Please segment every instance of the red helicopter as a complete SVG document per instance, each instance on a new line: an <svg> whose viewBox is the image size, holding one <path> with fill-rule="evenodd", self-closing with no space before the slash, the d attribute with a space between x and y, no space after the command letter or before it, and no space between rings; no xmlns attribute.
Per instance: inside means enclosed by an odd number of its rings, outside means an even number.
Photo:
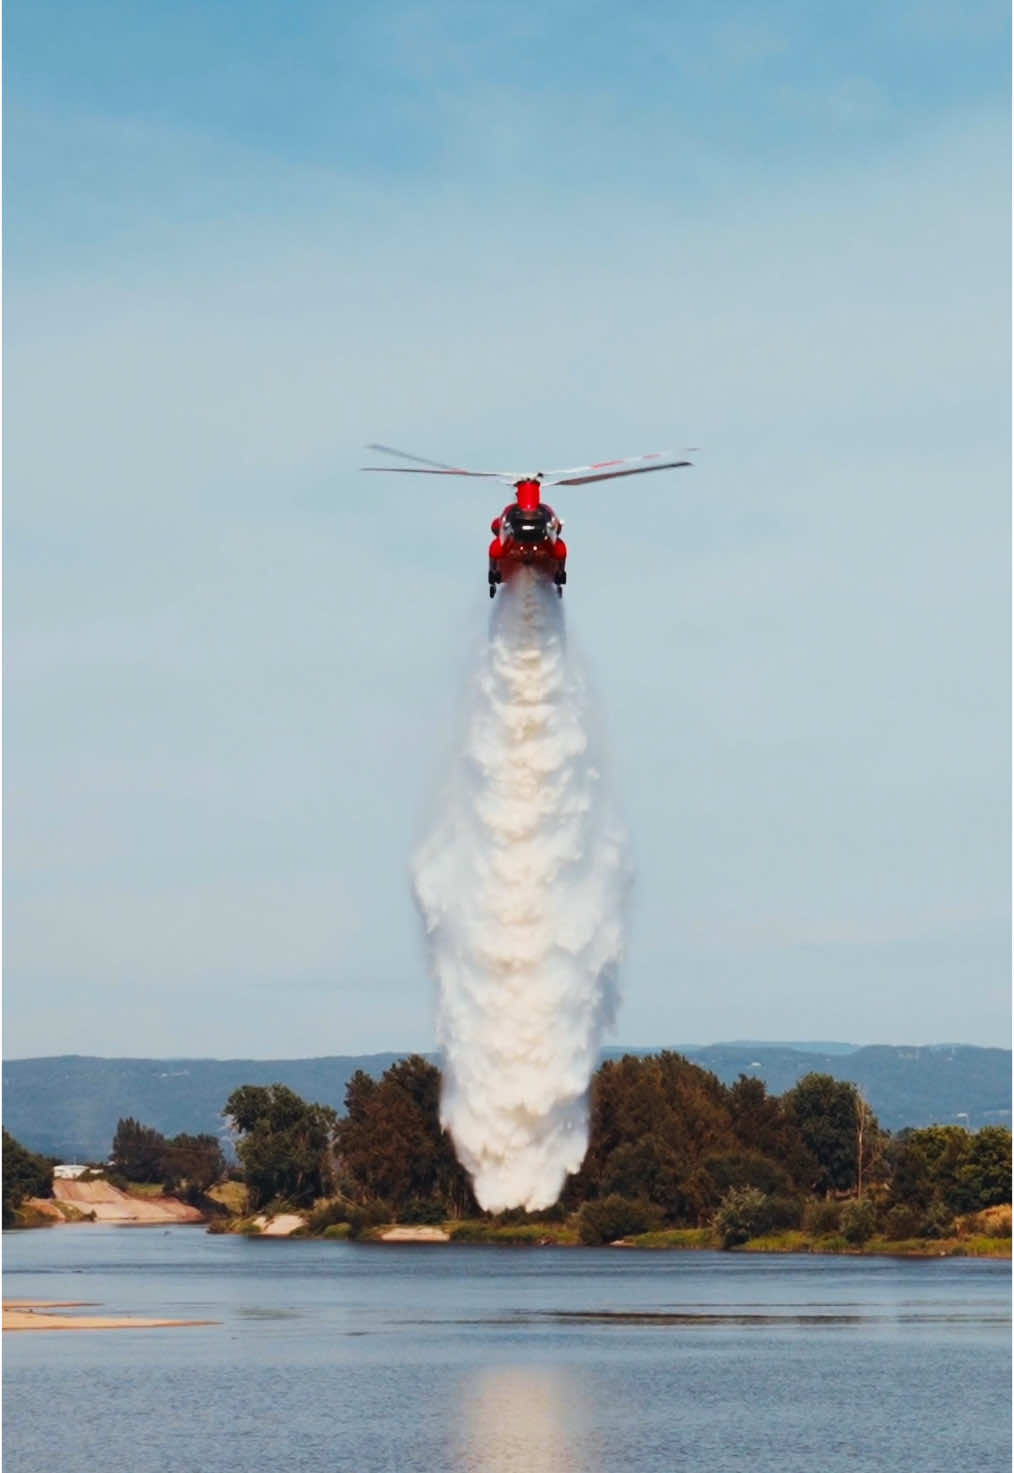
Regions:
<svg viewBox="0 0 1014 1473"><path fill-rule="evenodd" d="M674 452L662 452L626 459L605 461L586 466L526 475L497 471L472 471L436 462L387 446L372 444L366 448L417 463L412 466L362 466L363 471L413 473L491 478L513 485L517 499L490 523L494 538L489 547L489 597L494 598L499 584L521 567L535 567L552 578L560 598L567 580L566 564L567 547L561 535L563 524L551 506L542 501L542 488L548 485L579 485L653 471L691 466L689 460L668 458Z"/></svg>

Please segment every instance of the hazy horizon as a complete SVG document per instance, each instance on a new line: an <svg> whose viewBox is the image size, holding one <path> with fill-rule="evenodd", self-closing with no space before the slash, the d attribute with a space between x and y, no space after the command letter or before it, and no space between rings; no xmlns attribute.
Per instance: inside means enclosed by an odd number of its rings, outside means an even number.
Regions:
<svg viewBox="0 0 1014 1473"><path fill-rule="evenodd" d="M855 1044L832 1040L811 1041L767 1040L757 1039L741 1040L719 1039L709 1043L664 1043L652 1044L605 1042L602 1053L622 1052L643 1053L670 1051L683 1053L714 1048L780 1048L801 1052L855 1052L870 1047L929 1049L968 1048L995 1048L1011 1053L1011 1043L991 1045L949 1040L915 1042L910 1039L882 1044ZM436 1057L440 1051L434 1047L426 1049L388 1048L296 1055L267 1053L219 1055L184 1054L105 1054L76 1051L27 1055L3 1053L3 1062L10 1062L67 1057L78 1057L112 1060L129 1058L173 1062L230 1062L234 1060L258 1062L285 1062L327 1058L405 1057L418 1052Z"/></svg>

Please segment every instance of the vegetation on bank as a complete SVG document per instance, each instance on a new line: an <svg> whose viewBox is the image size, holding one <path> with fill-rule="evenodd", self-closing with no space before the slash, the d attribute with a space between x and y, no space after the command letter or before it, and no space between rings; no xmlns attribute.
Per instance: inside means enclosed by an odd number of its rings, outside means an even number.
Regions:
<svg viewBox="0 0 1014 1473"><path fill-rule="evenodd" d="M209 1189L226 1176L227 1165L220 1142L210 1134L192 1135L180 1134L170 1139L130 1117L119 1120L112 1143L106 1176L113 1183L124 1188L146 1186L169 1195L177 1196L196 1206L204 1206Z"/></svg>
<svg viewBox="0 0 1014 1473"><path fill-rule="evenodd" d="M1011 1136L1004 1128L930 1127L891 1134L882 1130L859 1090L828 1075L809 1074L781 1097L770 1096L760 1080L743 1076L730 1086L675 1053L608 1061L596 1073L591 1088L589 1148L581 1170L566 1183L560 1202L546 1212L482 1214L439 1120L439 1070L417 1055L395 1063L378 1081L361 1072L348 1081L345 1116L303 1102L284 1086L246 1087L241 1118L234 1093L225 1109L239 1129L237 1151L248 1180L247 1214L296 1209L304 1213L307 1233L356 1240L380 1238L391 1225L442 1226L452 1242L604 1244L790 1251L1009 1252L1010 1220L976 1234L963 1225L974 1215L1010 1202ZM290 1167L296 1154L306 1155L297 1181ZM254 1218L239 1219L249 1232Z"/></svg>
<svg viewBox="0 0 1014 1473"><path fill-rule="evenodd" d="M379 1236L391 1225L441 1226L454 1242L597 1244L763 1251L978 1253L1010 1252L1011 1135L1002 1127L934 1126L890 1134L882 1129L859 1089L825 1074L808 1074L780 1097L769 1095L762 1081L743 1075L731 1086L678 1054L666 1052L648 1057L628 1056L602 1064L591 1084L588 1154L553 1208L541 1213L482 1214L439 1118L440 1071L418 1055L397 1061L378 1080L358 1071L348 1082L343 1118L327 1105L308 1103L283 1084L241 1086L224 1103L240 1165L229 1170L214 1136L165 1137L132 1119L119 1121L110 1158L115 1181L163 1185L220 1216L212 1229L256 1232L273 1213L298 1212L308 1234L364 1241Z"/></svg>
<svg viewBox="0 0 1014 1473"><path fill-rule="evenodd" d="M51 1159L28 1151L4 1128L2 1134L2 1224L5 1229L17 1225L23 1205L29 1198L48 1199L53 1196L53 1171L56 1163Z"/></svg>

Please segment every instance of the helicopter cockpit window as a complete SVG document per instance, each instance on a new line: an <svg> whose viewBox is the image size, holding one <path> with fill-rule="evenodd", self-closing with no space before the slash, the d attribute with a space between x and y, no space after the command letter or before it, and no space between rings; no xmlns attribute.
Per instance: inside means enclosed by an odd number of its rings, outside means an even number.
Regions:
<svg viewBox="0 0 1014 1473"><path fill-rule="evenodd" d="M528 512L519 506L512 507L505 518L507 525L505 529L518 543L529 544L540 542L546 539L550 530L550 516L545 507L541 505Z"/></svg>

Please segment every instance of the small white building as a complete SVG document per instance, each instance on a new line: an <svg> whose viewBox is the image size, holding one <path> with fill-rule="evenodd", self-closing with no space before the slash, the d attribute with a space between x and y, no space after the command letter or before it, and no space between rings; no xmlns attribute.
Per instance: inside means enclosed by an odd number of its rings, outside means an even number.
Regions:
<svg viewBox="0 0 1014 1473"><path fill-rule="evenodd" d="M53 1172L54 1179L75 1180L81 1176L90 1168L85 1164L65 1163L55 1165Z"/></svg>

